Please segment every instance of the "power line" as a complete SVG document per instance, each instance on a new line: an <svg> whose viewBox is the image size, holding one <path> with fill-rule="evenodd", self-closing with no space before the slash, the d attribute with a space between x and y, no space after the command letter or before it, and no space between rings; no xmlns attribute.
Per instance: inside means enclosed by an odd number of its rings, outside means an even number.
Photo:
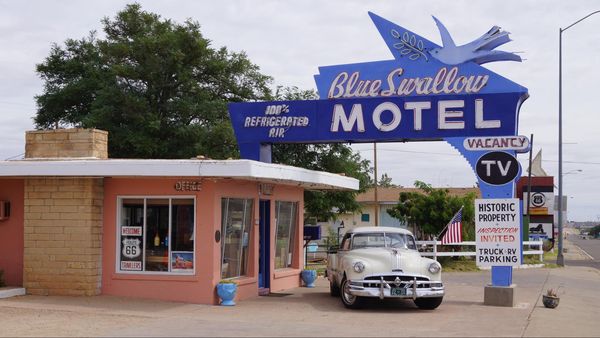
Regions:
<svg viewBox="0 0 600 338"><path fill-rule="evenodd" d="M436 155L451 156L463 156L460 154L442 153L436 152L416 151L406 150L392 149L388 149L382 148L377 150L382 151L399 152L404 153L427 154ZM564 161L563 159L563 163L577 164L594 165L600 165L600 162L578 161ZM374 151L371 149L355 149L356 151L363 152ZM542 160L542 162L559 162L556 160Z"/></svg>

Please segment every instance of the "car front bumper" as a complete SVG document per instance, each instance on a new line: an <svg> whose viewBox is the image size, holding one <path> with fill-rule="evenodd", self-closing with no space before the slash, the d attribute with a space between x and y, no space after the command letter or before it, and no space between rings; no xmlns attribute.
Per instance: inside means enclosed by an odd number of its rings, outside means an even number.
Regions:
<svg viewBox="0 0 600 338"><path fill-rule="evenodd" d="M404 281L401 283L397 283L386 281L382 278L378 281L374 280L351 280L348 284L348 288L347 292L355 296L364 297L377 297L381 299L388 298L407 298L411 299L422 298L430 298L443 297L445 292L443 284L441 281L426 281L414 279L411 281ZM397 294L391 295L392 288L396 289L400 288L404 289L401 296Z"/></svg>

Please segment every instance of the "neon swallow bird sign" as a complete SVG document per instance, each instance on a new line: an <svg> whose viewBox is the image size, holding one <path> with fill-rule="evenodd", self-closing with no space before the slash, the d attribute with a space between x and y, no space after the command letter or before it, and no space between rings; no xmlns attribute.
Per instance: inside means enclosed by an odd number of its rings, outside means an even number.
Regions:
<svg viewBox="0 0 600 338"><path fill-rule="evenodd" d="M434 17L442 39L442 47L413 32L372 13L368 13L391 52L394 59L319 67L319 73L314 77L321 100L239 103L229 103L230 116L243 158L260 159L260 146L275 143L360 142L383 142L421 140L437 140L459 137L517 135L519 107L528 96L527 89L481 66L483 63L508 60L521 61L520 56L494 49L510 41L508 33L495 26L478 39L464 45L457 46L444 25Z"/></svg>

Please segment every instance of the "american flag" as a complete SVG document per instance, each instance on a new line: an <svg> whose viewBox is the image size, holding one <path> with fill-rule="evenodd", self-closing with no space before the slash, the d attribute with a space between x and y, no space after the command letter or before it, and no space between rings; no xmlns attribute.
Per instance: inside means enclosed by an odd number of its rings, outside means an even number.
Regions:
<svg viewBox="0 0 600 338"><path fill-rule="evenodd" d="M459 211L455 214L451 221L450 221L446 227L446 231L442 234L441 243L443 244L458 243L462 243L462 213L463 207L461 207Z"/></svg>

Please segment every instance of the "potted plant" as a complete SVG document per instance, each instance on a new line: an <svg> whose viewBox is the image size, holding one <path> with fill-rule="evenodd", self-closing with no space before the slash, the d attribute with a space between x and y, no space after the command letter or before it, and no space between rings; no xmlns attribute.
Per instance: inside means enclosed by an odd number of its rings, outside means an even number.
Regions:
<svg viewBox="0 0 600 338"><path fill-rule="evenodd" d="M238 283L234 280L228 279L222 279L217 285L217 293L221 300L221 305L226 306L234 306L235 304L234 299L236 295Z"/></svg>
<svg viewBox="0 0 600 338"><path fill-rule="evenodd" d="M301 275L301 277L306 287L310 288L314 288L315 286L314 282L315 283L317 276L317 270L314 268L310 267L306 267L302 270Z"/></svg>
<svg viewBox="0 0 600 338"><path fill-rule="evenodd" d="M558 296L558 287L557 289L549 288L544 296L543 294L543 303L546 308L555 308L559 305L559 301L560 299Z"/></svg>

